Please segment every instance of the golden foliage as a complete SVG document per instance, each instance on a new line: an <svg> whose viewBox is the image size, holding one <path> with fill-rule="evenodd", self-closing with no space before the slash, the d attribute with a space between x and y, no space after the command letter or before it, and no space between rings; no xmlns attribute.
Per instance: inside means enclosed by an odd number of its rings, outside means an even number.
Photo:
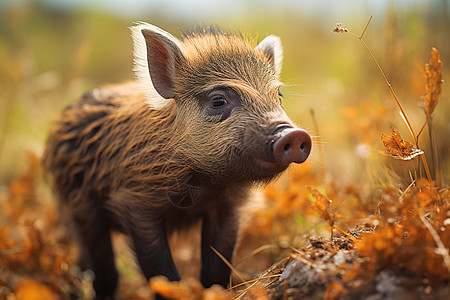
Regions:
<svg viewBox="0 0 450 300"><path fill-rule="evenodd" d="M62 298L58 294L47 286L34 280L23 278L25 279L21 279L17 285L16 290L17 300L57 300Z"/></svg>
<svg viewBox="0 0 450 300"><path fill-rule="evenodd" d="M11 182L9 186L9 195L8 200L4 204L4 212L5 216L13 220L17 220L23 212L21 207L27 206L31 206L30 208L36 205L36 184L35 180L38 173L39 168L40 164L40 158L35 154L29 151L28 156L28 162L27 169L19 175L19 177Z"/></svg>
<svg viewBox="0 0 450 300"><path fill-rule="evenodd" d="M0 227L0 284L4 284L6 288L0 289L0 299L14 293L18 299L66 299L68 293L75 288L79 281L70 270L70 265L75 253L68 243L61 243L62 236L56 217L55 207L51 205L42 206L37 199L36 180L39 169L39 158L34 154L30 152L28 168L15 180L10 183L8 196L3 205L5 218Z"/></svg>
<svg viewBox="0 0 450 300"><path fill-rule="evenodd" d="M422 287L422 293L427 290L422 286L442 291L442 295L448 295L447 285L450 279L450 257L449 253L450 241L450 193L448 189L440 189L432 182L422 178L401 193L391 188L387 188L382 195L379 205L379 214L358 220L361 225L344 236L326 240L322 238L311 238L308 245L290 255L293 260L290 264L282 263L282 267L274 267L267 278L277 275L284 279L268 282L263 276L260 281L270 286L269 293L277 299L288 298L293 295L306 295L319 299L360 299L374 294L383 295L376 289L403 289L407 292ZM320 201L327 201L326 196L312 189ZM389 283L382 280L390 275L394 281ZM329 219L329 215L321 213L322 218ZM323 205L323 210L327 210L328 205Z"/></svg>
<svg viewBox="0 0 450 300"><path fill-rule="evenodd" d="M281 225L287 220L292 220L293 216L302 214L309 215L313 212L311 203L308 199L309 192L305 185L318 185L318 176L313 169L310 162L306 162L301 165L296 165L289 167L288 173L292 179L286 182L283 177L280 181L273 182L263 191L267 202L267 206L256 212L256 219L259 230L268 234L273 234L274 230L278 232L285 226Z"/></svg>
<svg viewBox="0 0 450 300"><path fill-rule="evenodd" d="M319 213L320 217L326 221L329 225L333 227L335 222L335 215L333 211L331 209L331 205L332 201L329 199L316 188L311 186L308 186L307 188L314 198L316 202L313 202L312 207Z"/></svg>
<svg viewBox="0 0 450 300"><path fill-rule="evenodd" d="M385 103L374 103L369 99L361 99L357 104L344 107L341 112L346 119L346 132L351 132L353 137L357 138L362 143L372 145L376 142L378 142L380 130L384 127L384 118L389 117L392 113L392 108Z"/></svg>
<svg viewBox="0 0 450 300"><path fill-rule="evenodd" d="M166 298L174 299L193 300L201 299L208 300L229 300L233 299L224 289L219 286L215 285L207 289L203 288L200 282L196 280L185 280L178 282L171 282L166 278L162 276L157 276L150 279L149 283L149 287L151 291L160 295Z"/></svg>
<svg viewBox="0 0 450 300"><path fill-rule="evenodd" d="M424 102L426 113L427 119L431 116L437 104L440 97L441 91L441 85L443 81L442 68L443 64L440 59L440 55L438 50L434 46L431 51L431 57L428 64L425 65L425 70L424 75L426 82L426 94L424 98Z"/></svg>
<svg viewBox="0 0 450 300"><path fill-rule="evenodd" d="M443 256L437 251L437 246L431 233L421 220L421 217L426 218L436 231L448 252L450 245L450 226L445 225L445 219L450 218L450 198L447 190L439 190L433 183L422 178L400 195L396 195L392 190L387 190L383 196L380 214L371 220L371 224L377 229L372 233L365 233L355 242L361 254L370 258L370 268L373 272L377 272L385 268L397 266L420 278L428 278L434 285L450 280L450 266L446 266L443 262Z"/></svg>
<svg viewBox="0 0 450 300"><path fill-rule="evenodd" d="M342 284L334 282L335 283L330 283L326 288L324 299L335 299L339 297L346 289Z"/></svg>
<svg viewBox="0 0 450 300"><path fill-rule="evenodd" d="M398 131L394 128L391 136L387 135L383 133L381 134L381 138L385 147L388 151L390 156L397 159L406 160L410 160L419 155L423 154L423 150L413 148L413 144L409 142L402 139Z"/></svg>

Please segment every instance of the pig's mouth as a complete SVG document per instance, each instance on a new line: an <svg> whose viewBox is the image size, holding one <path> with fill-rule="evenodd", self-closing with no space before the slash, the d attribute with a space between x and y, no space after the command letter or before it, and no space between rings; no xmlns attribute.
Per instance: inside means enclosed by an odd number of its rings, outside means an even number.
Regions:
<svg viewBox="0 0 450 300"><path fill-rule="evenodd" d="M242 151L241 149L233 148L237 160L236 163L236 167L232 172L234 179L243 180L243 181L252 180L269 180L285 170L289 165L285 163L280 163L271 158L272 155L266 151L262 151L258 153Z"/></svg>
<svg viewBox="0 0 450 300"><path fill-rule="evenodd" d="M258 165L261 169L271 172L272 172L275 174L279 173L285 170L289 165L289 163L287 164L281 164L278 162L268 161L263 159L255 158L254 161L254 163Z"/></svg>
<svg viewBox="0 0 450 300"><path fill-rule="evenodd" d="M311 139L309 135L305 130L298 128L286 123L278 123L270 126L267 130L254 130L250 127L243 135L246 146L245 150L234 148L235 157L239 159L236 163L237 168L233 170L233 174L239 178L243 177L254 180L263 180L270 179L287 169L291 163L301 163L305 161L309 155L311 148Z"/></svg>

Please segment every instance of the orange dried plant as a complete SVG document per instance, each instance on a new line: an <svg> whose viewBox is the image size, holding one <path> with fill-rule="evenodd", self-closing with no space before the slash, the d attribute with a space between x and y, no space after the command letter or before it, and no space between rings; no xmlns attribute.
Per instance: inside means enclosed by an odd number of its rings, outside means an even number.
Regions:
<svg viewBox="0 0 450 300"><path fill-rule="evenodd" d="M149 284L149 289L153 292L158 294L166 298L175 299L193 300L198 299L223 300L230 300L234 298L221 287L216 285L206 289L196 280L182 280L179 282L171 282L166 278L162 276L157 276L150 279Z"/></svg>
<svg viewBox="0 0 450 300"><path fill-rule="evenodd" d="M0 299L7 298L11 295L16 295L18 299L63 299L70 292L77 293L77 285L79 280L69 267L74 259L74 248L64 243L58 225L55 208L52 203L43 205L39 198L36 181L39 173L39 157L30 152L27 169L19 175L17 179L10 183L6 200L0 207L4 216L0 229L0 281L5 280L5 288L0 290Z"/></svg>
<svg viewBox="0 0 450 300"><path fill-rule="evenodd" d="M387 78L381 66L378 62L376 58L368 46L363 39L363 37L373 17L371 16L363 31L359 36L353 33L346 28L340 23L336 24L333 32L342 33L346 33L360 40L363 45L369 53L370 55L384 79L396 103L400 110L400 114L414 140L415 145L418 150L419 148L419 139L418 139L423 128L418 132L420 133L416 135L406 114L391 84ZM423 152L416 155L408 159L410 159L414 157L420 155L426 172L427 177L430 181L432 179L426 159ZM432 55L432 59L429 64L434 66L430 69L439 69L439 56L438 52L433 54ZM438 72L433 71L429 74L433 74L433 78L438 78ZM437 103L437 99L432 101L430 101L430 105ZM435 85L432 85L431 90L436 90ZM440 93L440 85L439 87L439 93L433 93L438 96ZM403 159L401 155L395 158ZM419 164L420 172L421 170L420 166ZM442 66L442 62L440 65ZM432 99L430 96L430 100Z"/></svg>
<svg viewBox="0 0 450 300"><path fill-rule="evenodd" d="M398 131L394 128L391 136L383 133L381 134L381 138L385 147L388 151L388 155L394 158L404 160L410 160L419 155L424 153L422 150L413 148L413 144L409 142L402 139Z"/></svg>
<svg viewBox="0 0 450 300"><path fill-rule="evenodd" d="M437 105L441 92L441 87L443 80L442 68L443 64L440 58L439 51L433 47L431 51L431 57L428 64L425 65L424 74L425 82L426 80L425 87L426 93L424 97L424 103L426 119L417 136L417 140L427 124L430 142L432 159L434 167L436 181L442 186L442 178L441 174L437 148L433 130L433 112Z"/></svg>
<svg viewBox="0 0 450 300"><path fill-rule="evenodd" d="M443 64L440 59L440 55L438 50L434 46L431 51L431 57L428 64L425 65L425 70L424 75L426 82L426 93L424 98L424 102L427 119L431 116L437 104L440 97L441 91L441 85L443 81L442 68Z"/></svg>
<svg viewBox="0 0 450 300"><path fill-rule="evenodd" d="M400 196L391 189L385 191L381 208L381 213L376 217L372 218L371 223L377 227L374 232L364 233L355 243L361 255L370 258L370 265L366 267L375 273L386 268L399 267L417 278L427 278L433 284L438 284L450 280L450 266L448 250L450 246L450 227L444 223L450 217L449 194L447 190L440 190L431 182L423 178L408 187Z"/></svg>
<svg viewBox="0 0 450 300"><path fill-rule="evenodd" d="M322 194L317 188L311 186L307 186L308 190L311 194L315 200L316 201L312 203L312 207L319 213L320 217L326 221L331 227L334 227L335 223L335 213L332 211L331 206L332 200L328 199L326 195Z"/></svg>

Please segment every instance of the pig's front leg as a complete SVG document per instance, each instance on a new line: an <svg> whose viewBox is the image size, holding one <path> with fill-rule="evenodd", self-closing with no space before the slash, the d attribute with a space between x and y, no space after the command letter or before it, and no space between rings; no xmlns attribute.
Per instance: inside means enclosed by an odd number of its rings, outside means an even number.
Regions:
<svg viewBox="0 0 450 300"><path fill-rule="evenodd" d="M203 220L202 231L202 258L201 281L204 286L208 287L214 284L218 284L226 288L228 286L230 278L230 269L227 265L212 249L213 248L219 252L230 264L237 238L239 218L235 208L231 206L225 206L205 216Z"/></svg>
<svg viewBox="0 0 450 300"><path fill-rule="evenodd" d="M157 275L162 275L166 277L171 281L180 281L180 276L173 260L167 240L162 218L157 218L142 211L133 213L130 219L131 224L130 228L130 235L132 239L134 249L139 265L147 279Z"/></svg>

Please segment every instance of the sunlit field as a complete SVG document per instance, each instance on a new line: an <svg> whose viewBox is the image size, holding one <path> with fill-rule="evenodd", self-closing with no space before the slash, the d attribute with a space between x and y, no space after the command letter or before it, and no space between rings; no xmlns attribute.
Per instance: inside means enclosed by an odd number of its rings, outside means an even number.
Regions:
<svg viewBox="0 0 450 300"><path fill-rule="evenodd" d="M0 299L91 299L93 274L77 267L77 246L59 223L49 176L42 171L40 160L51 125L61 110L91 89L102 85L132 80L132 43L128 27L141 20L154 24L179 37L184 28L213 23L230 32L241 32L258 42L270 34L279 36L283 44L284 56L282 74L283 105L290 118L313 136L313 151L306 163L290 167L281 177L255 192L247 209L233 263L233 288L226 290L216 287L205 291L197 281L200 264L199 235L195 232L176 236L170 240L175 260L183 279L178 285L157 278L147 283L138 268L123 236L113 234L121 280L118 294L120 299L150 299L155 292L176 299L247 299L295 299L300 296L315 299L362 299L369 296L408 297L413 290L418 299L443 299L450 296L450 194L448 187L450 164L450 86L447 81L450 71L450 2L445 0L411 5L391 5L372 11L369 5L361 10L350 8L340 16L326 11L321 14L301 10L301 5L281 7L273 11L254 1L241 7L239 12L181 19L155 10L144 15L120 14L97 7L60 8L43 1L27 1L14 5L0 5ZM296 271L285 272L294 260L317 271L322 263L328 267L319 271L317 287L295 286ZM381 293L385 273L403 283L390 283L399 294ZM336 262L336 254L345 255L345 264Z"/></svg>

